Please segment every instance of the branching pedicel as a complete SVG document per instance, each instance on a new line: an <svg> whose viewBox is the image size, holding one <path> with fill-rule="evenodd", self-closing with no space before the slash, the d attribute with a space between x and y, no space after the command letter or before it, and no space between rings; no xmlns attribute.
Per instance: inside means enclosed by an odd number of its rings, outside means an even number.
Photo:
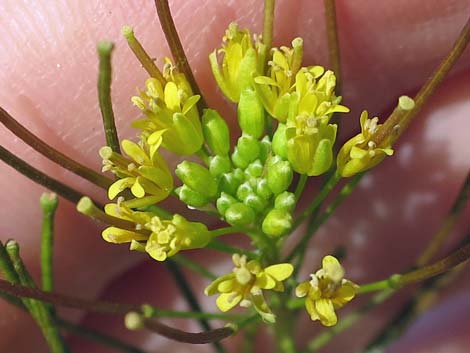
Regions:
<svg viewBox="0 0 470 353"><path fill-rule="evenodd" d="M332 122L332 116L350 111L335 91L338 74L321 66L303 66L303 39L295 38L289 47L271 48L274 1L266 0L263 36L256 35L232 22L227 30L221 47L208 56L215 80L226 98L236 104L241 132L235 146L231 146L231 133L225 120L216 110L207 108L191 73L177 36L166 1L156 1L158 13L177 65L167 58L162 69L158 68L139 42L130 27L122 28L128 44L150 76L141 92L130 99L143 115L131 125L140 131L138 140L117 141L109 92L111 70L110 57L113 46L108 43L100 43L100 103L108 144L98 152L103 160L103 172L113 172L115 180L105 178L68 159L41 142L36 144L45 155L107 190L111 202L102 209L86 196L76 204L79 211L109 226L102 233L104 240L113 243L130 243L130 249L146 253L157 261L174 261L212 280L204 291L207 296L218 294L216 304L222 313L164 311L150 306L123 306L111 303L85 301L46 292L52 291L52 220L55 209L44 199L46 216L43 245L43 291L37 290L20 261L17 244L10 241L0 253L0 264L7 281L0 281L0 290L9 301L31 312L43 331L53 352L66 352L68 348L57 331L57 326L68 327L56 314L52 304L69 306L105 313L125 314L126 326L130 329L147 328L172 339L195 344L215 343L238 332L242 328L261 324L274 325L280 352L298 352L291 329L282 329L295 318L297 308L304 307L312 320L341 331L358 319L338 321L337 311L359 294L382 290L369 307L386 299L401 286L423 280L448 270L468 259L470 252L468 244L432 266L425 266L430 258L429 249L418 270L367 285L358 285L345 278L345 270L334 256L325 254L321 269L312 269L311 279L297 278L308 241L315 231L354 188L364 173L392 154L394 143L464 49L469 39L469 28L467 24L449 56L415 99L403 95L391 116L381 125L377 117L369 118L367 110L360 115L361 132L339 147L336 142L337 124ZM219 277L184 256L184 251L207 247L231 253L234 266L232 271ZM177 198L190 208L201 210L228 223L224 228L210 229L204 224L161 209L157 205L166 198ZM152 317L200 318L207 332L190 333L166 326ZM328 175L326 184L306 209L300 211L298 206L307 178ZM340 70L333 1L326 1L330 44L335 69ZM285 258L285 240L299 224L310 216L311 220L305 235ZM221 242L225 234L241 233L250 238L252 249L238 249ZM2 109L2 122L27 142L36 139ZM321 204L342 178L350 178L323 214L318 214ZM182 157L183 161L172 171L160 153L162 149ZM468 197L468 179L450 216L456 219ZM132 351L126 344L94 334L93 338L124 351ZM226 327L212 330L207 323L207 319L220 319L230 322ZM320 335L304 348L305 352L317 349L326 341ZM241 314L225 313L238 305L247 309ZM62 189L49 181L48 186L61 194ZM2 148L2 160L12 160ZM72 189L70 199L77 201ZM220 344L215 349L225 351Z"/></svg>

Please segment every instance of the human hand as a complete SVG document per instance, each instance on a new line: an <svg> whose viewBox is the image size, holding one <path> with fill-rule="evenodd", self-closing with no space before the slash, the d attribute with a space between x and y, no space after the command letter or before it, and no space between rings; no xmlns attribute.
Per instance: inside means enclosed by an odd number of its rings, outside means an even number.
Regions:
<svg viewBox="0 0 470 353"><path fill-rule="evenodd" d="M168 53L151 0L139 6L107 1L56 1L19 2L6 0L0 5L4 34L2 40L0 104L19 121L56 148L85 164L100 170L98 150L104 143L96 91L97 58L94 47L98 40L106 38L117 42L114 57L113 99L120 137L135 136L128 123L139 114L128 101L136 87L142 87L146 76L118 33L123 24L132 24L148 51L160 60ZM369 174L363 184L319 233L309 254L312 269L318 267L319 258L339 244L347 245L348 251L345 266L351 279L360 283L382 278L411 264L447 211L468 170L470 157L465 126L470 108L468 50L456 69L456 75L449 77L397 147L397 154ZM356 1L354 5L338 1L338 18L344 70L344 103L352 108L352 113L341 118L348 127L348 131L357 130L359 112L365 108L377 115L394 105L398 95L411 92L419 88L449 50L467 18L468 0L447 1L444 8L438 0L416 1L378 2ZM76 212L74 205L62 200L57 217L56 240L56 279L58 291L84 297L102 296L117 301L151 302L162 307L170 307L176 294L170 279L156 262L140 263L146 257L128 252L127 248L110 245L102 241L97 226ZM261 28L261 2L252 0L241 3L233 1L176 1L172 3L176 23L194 71L208 102L233 121L233 109L216 90L207 59L208 53L217 47L229 22L236 21L258 33ZM44 190L1 163L0 182L3 187L1 219L1 238L16 238L22 246L24 259L34 275L38 275L38 258L40 223L39 195ZM451 341L457 352L465 352L465 336L457 329L468 326L470 307L463 299L470 289L463 277L459 286L449 290L449 300L442 304L438 324L429 316L415 330L415 335L404 340L399 350L436 352ZM327 59L322 3L306 1L279 1L276 20L275 45L288 44L296 35L305 39L305 64L327 64ZM1 301L1 319L0 351L25 352L47 351L36 327L28 316ZM97 190L36 154L2 128L0 134L3 145L42 170L85 193L96 194ZM185 351L189 348L156 337L126 332L120 320L90 316L84 322L111 331L123 338L132 337L149 347ZM387 303L386 310L370 316L348 336L333 344L332 352L358 349L377 330L385 315L397 307ZM77 352L106 352L72 338L73 346ZM302 332L302 336L310 336L317 323L308 322ZM432 332L445 333L430 340ZM209 347L197 347L202 351L209 351ZM194 281L201 287L207 283Z"/></svg>

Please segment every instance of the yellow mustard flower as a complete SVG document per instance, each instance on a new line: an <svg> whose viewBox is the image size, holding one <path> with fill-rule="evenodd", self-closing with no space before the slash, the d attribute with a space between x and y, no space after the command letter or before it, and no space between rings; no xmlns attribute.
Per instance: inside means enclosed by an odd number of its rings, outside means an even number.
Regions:
<svg viewBox="0 0 470 353"><path fill-rule="evenodd" d="M356 293L358 286L349 280L344 279L344 269L335 257L328 255L323 258L322 264L322 268L314 274L311 274L311 280L300 283L296 288L296 295L299 297L305 297L305 307L310 316L313 321L318 320L325 326L334 326L337 322L336 309L340 308L353 299Z"/></svg>
<svg viewBox="0 0 470 353"><path fill-rule="evenodd" d="M363 111L360 117L361 133L360 133L346 142L339 151L337 159L337 165L339 173L344 177L349 177L373 167L380 163L385 157L393 155L393 149L389 146L382 147L378 146L371 140L371 136L375 134L382 125L378 123L378 116L368 120L368 111Z"/></svg>
<svg viewBox="0 0 470 353"><path fill-rule="evenodd" d="M268 72L268 76L257 76L254 80L256 90L267 112L281 122L285 122L288 112L290 101L290 94L293 90L295 78L301 64L303 52L303 39L297 38L292 41L292 48L284 47L272 49L272 59L268 63L269 67Z"/></svg>
<svg viewBox="0 0 470 353"><path fill-rule="evenodd" d="M264 52L262 43L256 39L254 46L251 38L250 33L247 29L240 30L236 23L231 23L229 26L223 39L223 45L221 49L213 51L209 56L210 63L213 74L216 81L225 96L233 102L238 102L242 91L246 88L252 86L252 77L261 71L261 66L264 62L262 56ZM223 54L221 65L218 58L218 54Z"/></svg>
<svg viewBox="0 0 470 353"><path fill-rule="evenodd" d="M108 196L110 200L114 199L119 193L130 187L131 192L137 199L133 201L133 207L142 207L156 203L166 198L173 188L173 177L165 161L157 151L160 145L164 131L159 131L160 137L155 141L153 145L149 145L143 140L138 144L129 140L123 140L121 143L123 150L131 159L125 157L112 151L109 147L104 147L100 149L100 154L103 159L103 172L110 171L117 175L119 179L110 186L108 190Z"/></svg>
<svg viewBox="0 0 470 353"><path fill-rule="evenodd" d="M248 261L245 255L234 254L232 258L235 266L231 273L221 276L209 285L205 290L205 294L209 296L217 294L220 294L216 301L218 308L223 312L230 310L238 304L243 307L254 307L264 320L268 322L275 322L275 317L267 304L263 295L263 290L284 291L283 281L290 277L293 271L293 266L288 263L277 264L262 268L259 262L255 260Z"/></svg>
<svg viewBox="0 0 470 353"><path fill-rule="evenodd" d="M203 134L199 114L196 105L200 98L200 95L194 95L189 84L184 75L177 71L170 60L166 57L166 63L162 74L167 81L163 83L155 78L149 78L146 82L146 91L137 96L132 97L132 103L144 112L144 117L133 122L131 126L142 130L143 137L147 138L149 144L154 144L156 140L160 138L160 131L164 130L162 145L165 148L179 155L190 155L195 153L201 148L203 141Z"/></svg>
<svg viewBox="0 0 470 353"><path fill-rule="evenodd" d="M104 240L114 243L131 243L130 250L136 250L148 253L153 258L158 261L163 261L182 250L201 248L206 246L211 239L211 235L204 223L190 222L180 215L176 214L170 219L163 219L149 212L145 212L135 211L121 204L116 204L107 204L105 207L106 214L135 224L135 229L124 229L114 226L106 228L102 233Z"/></svg>

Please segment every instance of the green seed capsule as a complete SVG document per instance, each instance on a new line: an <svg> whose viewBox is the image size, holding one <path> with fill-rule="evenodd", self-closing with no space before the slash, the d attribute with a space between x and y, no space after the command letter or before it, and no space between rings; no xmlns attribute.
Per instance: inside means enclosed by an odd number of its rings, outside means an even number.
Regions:
<svg viewBox="0 0 470 353"><path fill-rule="evenodd" d="M202 118L202 124L204 137L207 144L211 150L214 154L224 156L228 155L230 147L230 135L228 126L224 119L220 116L218 112L212 109L205 109Z"/></svg>
<svg viewBox="0 0 470 353"><path fill-rule="evenodd" d="M238 202L233 204L226 210L225 214L225 218L228 223L234 226L244 226L253 223L255 218L255 214L253 210L249 207L242 203Z"/></svg>
<svg viewBox="0 0 470 353"><path fill-rule="evenodd" d="M182 180L185 185L209 198L216 196L218 189L217 181L213 178L208 169L196 163L187 161L184 161L178 165L175 172L178 177Z"/></svg>
<svg viewBox="0 0 470 353"><path fill-rule="evenodd" d="M183 186L179 187L175 189L175 192L178 196L180 200L189 206L197 208L205 206L209 201L205 196L198 192L193 190L184 184Z"/></svg>
<svg viewBox="0 0 470 353"><path fill-rule="evenodd" d="M292 217L290 213L284 210L272 209L266 216L262 224L262 229L265 234L275 237L281 236L285 234L289 231L292 226Z"/></svg>

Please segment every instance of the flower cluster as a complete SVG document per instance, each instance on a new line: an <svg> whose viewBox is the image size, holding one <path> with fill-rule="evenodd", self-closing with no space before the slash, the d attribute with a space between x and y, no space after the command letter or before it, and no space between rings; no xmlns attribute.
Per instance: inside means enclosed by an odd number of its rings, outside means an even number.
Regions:
<svg viewBox="0 0 470 353"><path fill-rule="evenodd" d="M215 302L224 313L236 306L251 307L267 322L275 322L275 312L280 308L279 299L268 305L270 297L285 298L269 291L283 293L286 285L291 290L296 285L294 280L286 281L294 272L293 264L281 262L281 246L295 223L293 213L308 176L320 176L333 167L337 127L331 120L334 114L350 112L335 93L336 79L335 73L320 66L303 66L303 41L299 38L294 39L291 47L267 48L259 37L252 37L249 31L231 23L223 39L222 47L210 54L209 59L215 80L227 99L236 104L238 123L241 133L232 147L232 131L224 118L215 110L198 106L201 98L182 73L167 58L161 72L145 81L145 89L131 99L142 115L131 125L139 131L138 142L122 140L124 156L104 146L100 151L104 166L102 171L111 171L118 178L109 188L108 195L111 200L117 198L117 203L108 204L100 217L111 225L103 231L103 239L115 243L130 243L130 249L145 252L158 261L163 261L181 251L205 247L217 236L232 232L246 233L255 249L254 258L233 254L234 270L218 278L206 288L206 295L220 294ZM337 323L336 310L354 298L357 286L344 278L344 270L333 256L323 258L323 268L311 275L311 280L297 284L296 295L305 298L305 306L312 320L318 320L327 327ZM377 118L369 119L365 111L360 118L362 131L343 146L338 154L335 176L348 177L375 166L387 155L392 155L391 140L375 144L377 134L381 127ZM190 221L178 214L167 215L154 206L168 197L176 197L190 208L214 214L230 225L222 230L209 231L204 224ZM160 153L162 148L183 158L172 172ZM296 173L301 176L295 191L292 186Z"/></svg>

